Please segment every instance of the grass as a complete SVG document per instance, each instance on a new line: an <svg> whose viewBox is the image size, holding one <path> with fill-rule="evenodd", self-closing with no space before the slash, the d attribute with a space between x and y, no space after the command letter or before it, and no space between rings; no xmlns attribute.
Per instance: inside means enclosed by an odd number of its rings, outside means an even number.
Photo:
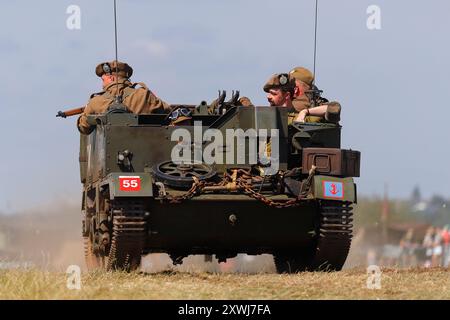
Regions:
<svg viewBox="0 0 450 320"><path fill-rule="evenodd" d="M107 273L99 272L81 273L81 290L70 290L66 287L68 275L61 272L48 272L37 270L0 270L0 299L155 299L159 300L168 299L174 300L181 299L244 299L358 299L450 299L450 270L435 268L437 269L382 270L381 289L368 289L366 285L367 275L365 269L354 269L332 273L302 273L290 275L266 274L233 274L178 272L163 272L151 274L136 273Z"/></svg>

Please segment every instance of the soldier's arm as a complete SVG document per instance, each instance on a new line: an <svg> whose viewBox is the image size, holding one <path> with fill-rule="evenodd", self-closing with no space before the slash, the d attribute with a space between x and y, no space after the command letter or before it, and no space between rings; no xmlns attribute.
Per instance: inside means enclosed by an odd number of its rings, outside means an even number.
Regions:
<svg viewBox="0 0 450 320"><path fill-rule="evenodd" d="M305 109L300 111L295 121L298 122L305 122L307 116L323 117L327 121L335 123L339 122L340 118L341 107L339 103L335 102L330 102L330 103L311 108Z"/></svg>
<svg viewBox="0 0 450 320"><path fill-rule="evenodd" d="M92 109L92 106L88 103L85 108L83 112L79 117L77 120L77 127L80 133L85 134L89 134L93 131L94 127L87 122L87 115L92 114L94 113Z"/></svg>
<svg viewBox="0 0 450 320"><path fill-rule="evenodd" d="M305 95L300 95L302 96L297 97L292 101L294 108L297 112L301 112L300 111L311 107L310 99Z"/></svg>
<svg viewBox="0 0 450 320"><path fill-rule="evenodd" d="M297 122L305 122L305 118L308 116L312 116L323 117L327 111L328 105L321 105L321 106L310 108L304 109L300 111L296 119L294 120Z"/></svg>
<svg viewBox="0 0 450 320"><path fill-rule="evenodd" d="M170 105L155 95L150 91L149 94L148 102L150 110L150 113L169 113L172 109Z"/></svg>

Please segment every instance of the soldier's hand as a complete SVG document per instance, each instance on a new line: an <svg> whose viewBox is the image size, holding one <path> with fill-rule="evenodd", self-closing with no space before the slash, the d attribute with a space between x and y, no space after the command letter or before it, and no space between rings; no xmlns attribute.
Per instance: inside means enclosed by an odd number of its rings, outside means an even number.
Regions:
<svg viewBox="0 0 450 320"><path fill-rule="evenodd" d="M295 122L305 122L305 119L308 113L308 109L304 109L300 111L296 119L295 118Z"/></svg>

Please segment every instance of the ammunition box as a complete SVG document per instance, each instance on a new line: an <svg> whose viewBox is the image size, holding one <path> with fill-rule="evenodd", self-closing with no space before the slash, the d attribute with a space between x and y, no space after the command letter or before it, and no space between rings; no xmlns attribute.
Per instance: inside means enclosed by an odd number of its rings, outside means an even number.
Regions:
<svg viewBox="0 0 450 320"><path fill-rule="evenodd" d="M316 166L315 173L325 175L345 177L360 177L360 151L331 148L304 148L302 158L302 173L307 174L313 165Z"/></svg>

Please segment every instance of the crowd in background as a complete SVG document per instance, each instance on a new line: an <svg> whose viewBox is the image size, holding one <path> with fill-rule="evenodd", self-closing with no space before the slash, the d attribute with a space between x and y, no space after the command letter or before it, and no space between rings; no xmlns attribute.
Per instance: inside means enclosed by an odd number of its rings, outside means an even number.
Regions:
<svg viewBox="0 0 450 320"><path fill-rule="evenodd" d="M421 245L422 251L425 251L425 257L424 261L423 266L428 267L437 267L439 266L448 267L450 262L450 232L449 227L447 224L444 228L436 227L429 227L426 232ZM407 234L403 240L400 244L405 251L407 257L415 254L414 249L415 245L414 242L408 242Z"/></svg>
<svg viewBox="0 0 450 320"><path fill-rule="evenodd" d="M389 244L385 244L382 248L380 255L380 261L377 262L381 265L386 265L404 267L416 266L423 267L449 267L450 263L450 227L447 225L443 227L434 227L430 226L426 231L424 236L419 238L415 233L414 229L408 229L400 241L398 245ZM368 256L368 260L373 260L373 257Z"/></svg>

